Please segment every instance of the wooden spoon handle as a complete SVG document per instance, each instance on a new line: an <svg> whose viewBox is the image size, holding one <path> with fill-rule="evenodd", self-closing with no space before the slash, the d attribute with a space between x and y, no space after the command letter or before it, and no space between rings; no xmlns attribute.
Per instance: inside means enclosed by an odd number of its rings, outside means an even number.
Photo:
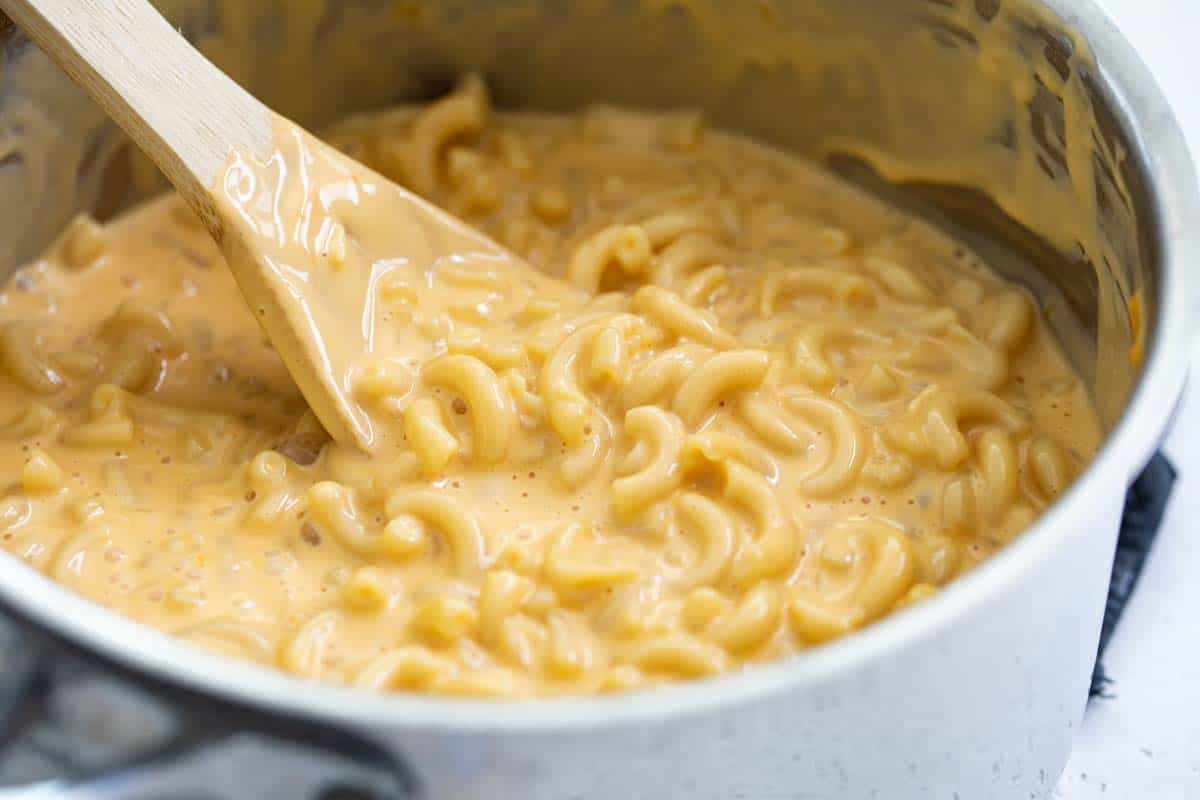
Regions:
<svg viewBox="0 0 1200 800"><path fill-rule="evenodd" d="M233 147L258 155L270 151L271 119L269 110L219 70L177 33L146 0L0 0L0 6L61 68L80 84L142 149L208 223L215 223L210 192Z"/></svg>

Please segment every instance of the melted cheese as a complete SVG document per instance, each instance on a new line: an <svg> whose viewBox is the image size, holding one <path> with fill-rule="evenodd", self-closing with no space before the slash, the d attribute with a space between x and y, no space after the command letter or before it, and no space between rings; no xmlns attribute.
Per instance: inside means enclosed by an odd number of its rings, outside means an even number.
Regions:
<svg viewBox="0 0 1200 800"><path fill-rule="evenodd" d="M1002 280L962 245L788 155L707 128L699 115L595 109L573 116L491 113L477 84L427 107L352 119L331 133L330 142L481 229L525 259L381 258L407 241L356 223L353 209L322 206L345 230L318 225L295 237L324 259L308 299L315 303L351 274L362 325L345 328L342 385L379 438L373 455L328 441L207 237L176 197L162 197L103 227L81 217L46 255L23 268L0 297L1 542L10 553L111 609L206 646L313 678L380 689L505 696L612 691L721 672L793 653L844 634L933 593L1020 533L1096 452L1098 418L1028 292Z"/></svg>

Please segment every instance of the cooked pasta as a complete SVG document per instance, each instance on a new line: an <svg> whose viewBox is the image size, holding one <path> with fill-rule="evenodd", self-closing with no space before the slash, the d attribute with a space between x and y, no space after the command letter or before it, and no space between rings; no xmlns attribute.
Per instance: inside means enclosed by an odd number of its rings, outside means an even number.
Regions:
<svg viewBox="0 0 1200 800"><path fill-rule="evenodd" d="M1098 425L1082 383L1066 363L1030 293L999 278L962 245L787 155L711 129L697 112L659 114L598 109L571 116L493 113L483 81L471 77L437 103L351 120L332 136L342 147L503 242L530 262L442 258L430 265L400 258L373 264L367 320L380 347L355 364L345 383L384 441L372 456L329 441L264 337L213 246L176 198L162 198L105 225L82 216L0 296L0 543L13 555L101 604L202 646L311 678L375 690L499 697L623 691L720 673L817 646L929 597L1014 537L1067 488L1098 445ZM313 223L319 267L346 277L360 251L357 226L331 218Z"/></svg>

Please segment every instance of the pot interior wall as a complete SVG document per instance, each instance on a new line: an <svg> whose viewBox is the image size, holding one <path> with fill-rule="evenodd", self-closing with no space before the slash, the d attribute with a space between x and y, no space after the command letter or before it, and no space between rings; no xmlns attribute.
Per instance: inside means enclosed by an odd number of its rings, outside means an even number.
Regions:
<svg viewBox="0 0 1200 800"><path fill-rule="evenodd" d="M1154 211L1133 137L1123 126L1089 47L1040 6L995 0L892 0L784 0L732 3L713 0L283 0L158 0L159 8L203 51L268 104L317 129L347 113L436 96L468 69L484 72L499 106L563 110L596 101L648 107L700 107L716 123L807 154L953 228L1001 269L1035 289L1074 363L1089 381L1104 422L1110 426L1124 409L1137 376L1140 352L1155 326L1159 268ZM46 246L75 211L86 208L102 218L162 186L161 179L89 101L9 24L0 30L0 276Z"/></svg>

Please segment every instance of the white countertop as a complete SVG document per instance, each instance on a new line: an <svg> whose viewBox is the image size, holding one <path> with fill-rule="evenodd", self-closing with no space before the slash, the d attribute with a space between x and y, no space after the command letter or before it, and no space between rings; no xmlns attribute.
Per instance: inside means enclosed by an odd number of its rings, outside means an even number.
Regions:
<svg viewBox="0 0 1200 800"><path fill-rule="evenodd" d="M1073 755L1063 775L1055 796L1070 800L1098 798L1164 800L1200 798L1200 673L1196 663L1200 655L1200 537L1195 520L1200 516L1200 430L1200 384L1193 378L1191 391L1165 450L1180 472L1167 514L1131 602L1119 623L1103 661L1112 681L1110 698L1091 701ZM1200 347L1193 354L1191 375L1200 376Z"/></svg>
<svg viewBox="0 0 1200 800"><path fill-rule="evenodd" d="M1191 388L1165 450L1180 473L1163 525L1129 606L1118 626L1104 658L1113 697L1091 702L1071 760L1054 795L1069 800L1115 799L1178 800L1200 797L1200 628L1200 494L1200 352L1198 345L1193 351ZM1200 159L1200 12L1198 0L1099 0L1154 72L1185 129L1194 154Z"/></svg>

